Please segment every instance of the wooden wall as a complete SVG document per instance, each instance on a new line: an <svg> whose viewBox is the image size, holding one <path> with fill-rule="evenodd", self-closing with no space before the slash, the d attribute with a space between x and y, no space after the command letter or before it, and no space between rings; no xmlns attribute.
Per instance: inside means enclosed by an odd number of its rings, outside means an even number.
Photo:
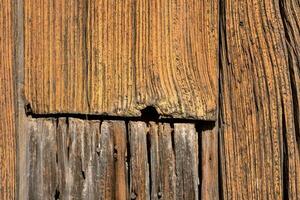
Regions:
<svg viewBox="0 0 300 200"><path fill-rule="evenodd" d="M100 1L78 0L40 1L0 0L0 199L93 199L101 197L105 199L256 199L300 199L300 116L299 112L300 86L300 28L299 24L300 0L258 0L184 1L170 0L166 1L152 0L147 5L141 1L101 1L103 7L98 5ZM141 118L104 118L97 113L123 116L137 116L144 106L153 106L165 117L173 116L184 120L162 120L146 121ZM122 18L114 13L128 13L132 13ZM122 35L122 30L129 31L131 35ZM132 30L140 30L140 35L131 33ZM125 76L126 87L120 87ZM160 17L154 8L160 8ZM127 30L127 25L135 28ZM105 6L107 12L101 12ZM147 43L146 38L153 43ZM205 121L186 119L201 119ZM151 15L144 15L150 11Z"/></svg>

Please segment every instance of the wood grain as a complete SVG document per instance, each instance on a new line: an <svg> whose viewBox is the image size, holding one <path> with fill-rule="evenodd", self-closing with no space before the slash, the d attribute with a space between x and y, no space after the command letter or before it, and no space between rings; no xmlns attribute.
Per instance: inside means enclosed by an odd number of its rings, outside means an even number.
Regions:
<svg viewBox="0 0 300 200"><path fill-rule="evenodd" d="M15 184L16 179L15 177L16 161L15 142L16 144L15 131L15 113L14 104L13 59L14 51L13 12L13 6L12 1L4 0L0 2L0 199L6 200L15 199Z"/></svg>
<svg viewBox="0 0 300 200"><path fill-rule="evenodd" d="M28 169L30 169L28 176L29 181L28 190L28 199L53 199L56 189L56 180L58 176L56 169L56 154L55 129L55 120L48 119L50 120L39 120L36 122L31 120L28 124L28 128L27 132L30 136L28 151L30 152L30 160L28 163Z"/></svg>
<svg viewBox="0 0 300 200"><path fill-rule="evenodd" d="M193 118L212 120L216 120L217 90L218 20L218 0L208 1L185 0L181 1L171 0L144 1L138 0L115 1L63 0L56 2L48 0L29 0L24 2L25 46L25 96L33 112L41 114L58 113L77 113L102 114L126 116L140 116L140 110L148 106L154 106L160 114L166 117Z"/></svg>
<svg viewBox="0 0 300 200"><path fill-rule="evenodd" d="M198 164L199 164L198 149L198 137L197 133L193 124L174 124L174 142L175 148L176 170L176 199L184 199L188 200L199 199L198 187L199 183Z"/></svg>
<svg viewBox="0 0 300 200"><path fill-rule="evenodd" d="M26 155L29 159L25 167L29 176L27 180L28 190L20 196L20 199L96 199L126 199L129 188L128 185L128 170L126 156L126 131L125 122L119 121L103 121L100 126L100 121L96 120L89 120L89 121L72 118L50 119L30 119L25 131L29 138Z"/></svg>
<svg viewBox="0 0 300 200"><path fill-rule="evenodd" d="M201 170L201 198L199 197L202 200L218 200L220 196L219 195L219 174L218 151L218 134L217 127L214 127L212 130L208 129L198 133L200 138L201 144L201 154L200 158L202 163L198 163L202 166L200 168Z"/></svg>
<svg viewBox="0 0 300 200"><path fill-rule="evenodd" d="M130 199L146 200L150 200L150 187L149 168L147 148L147 127L145 122L129 122L129 130L130 152L130 157L131 155L130 164Z"/></svg>
<svg viewBox="0 0 300 200"><path fill-rule="evenodd" d="M149 135L150 149L147 150L150 151L150 157L151 179L151 199L155 200L160 199L170 199L168 200L176 199L176 182L175 163L175 159L174 148L172 142L172 129L169 123L161 123L157 124L155 123L151 123L149 128Z"/></svg>
<svg viewBox="0 0 300 200"><path fill-rule="evenodd" d="M293 115L287 115L289 123L288 127L295 127L295 131L287 131L285 136L286 140L285 152L287 156L286 161L287 163L284 170L288 170L287 176L288 188L286 188L288 195L287 195L289 199L300 199L300 132L300 25L300 1L290 1L284 0L280 2L280 9L284 27L286 40L286 45L287 49L286 58L288 59L288 63L290 75L290 79L289 80L291 85L292 93L291 92L293 103ZM293 116L295 120L290 120Z"/></svg>
<svg viewBox="0 0 300 200"><path fill-rule="evenodd" d="M243 1L225 0L221 6L221 42L220 47L221 51L220 88L220 130L221 158L222 168L221 172L222 182L222 195L224 199L299 199L299 141L296 136L299 132L299 119L297 119L299 108L299 96L293 92L292 85L298 84L299 76L299 71L291 71L299 68L299 63L295 65L288 54L288 48L293 49L289 44L287 35L294 36L293 46L296 47L299 36L299 28L295 27L287 32L284 27L289 24L283 21L286 15L297 21L299 6L298 1L279 1L263 0ZM282 2L287 6L284 12ZM284 14L287 10L290 14ZM290 78L295 76L294 81ZM295 26L295 22L290 22Z"/></svg>
<svg viewBox="0 0 300 200"><path fill-rule="evenodd" d="M23 166L26 176L23 181L22 188L19 199L29 200L52 199L156 199L218 199L218 163L216 129L204 129L198 133L195 128L195 124L186 124L182 123L174 124L163 122L151 122L147 123L140 121L114 121L86 120L75 118L41 118L37 119L29 118L23 131L26 136L25 151L26 162ZM198 138L199 134L203 135Z"/></svg>

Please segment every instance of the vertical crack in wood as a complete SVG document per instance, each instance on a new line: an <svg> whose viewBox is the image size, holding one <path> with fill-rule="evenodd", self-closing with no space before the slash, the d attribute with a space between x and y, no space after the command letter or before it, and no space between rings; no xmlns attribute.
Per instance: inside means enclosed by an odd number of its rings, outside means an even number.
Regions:
<svg viewBox="0 0 300 200"><path fill-rule="evenodd" d="M282 142L283 150L282 155L283 157L282 170L283 176L282 174L283 179L282 182L283 192L282 190L283 196L283 200L288 200L289 198L289 166L288 149L288 145L287 138L286 134L287 134L286 130L286 126L284 112L282 112L282 123L283 127L282 138L283 141Z"/></svg>
<svg viewBox="0 0 300 200"><path fill-rule="evenodd" d="M219 30L218 35L219 33L218 52L218 64L219 66L218 73L219 71L218 88L219 93L218 98L218 118L217 120L218 128L217 132L218 136L218 169L219 177L218 175L219 193L219 200L224 200L224 194L225 194L223 190L223 173L226 171L222 168L226 166L223 164L222 155L223 155L222 151L224 138L222 137L223 135L222 127L223 127L222 106L222 94L221 89L222 91L223 66L223 62L224 58L222 57L226 55L225 53L227 50L227 46L225 38L226 38L225 34L226 34L225 30L226 22L225 24L226 19L225 12L226 14L225 7L225 0L220 0L218 1L219 5L219 14L218 18L219 22L218 26ZM228 63L228 58L226 58L226 59Z"/></svg>
<svg viewBox="0 0 300 200"><path fill-rule="evenodd" d="M203 130L201 126L202 125L198 123L195 125L196 131L197 136L198 134L198 142L197 140L198 144L198 182L199 180L198 187L198 196L201 200L202 192L204 193L201 188L202 186L203 181L202 176L203 178L202 169L202 164L201 166L202 160L202 155L203 157L202 150L202 134Z"/></svg>
<svg viewBox="0 0 300 200"><path fill-rule="evenodd" d="M151 137L150 133L151 134L149 130L151 128L150 123L149 121L147 124L146 136L147 152L147 159L149 171L149 193L151 196L152 192L152 183L153 185L152 178L152 173L153 173L151 169L152 165L151 167L151 148L153 148L151 142Z"/></svg>
<svg viewBox="0 0 300 200"><path fill-rule="evenodd" d="M130 171L131 165L131 151L130 142L129 125L129 121L125 121L126 131L126 135L127 139L126 143L127 149L126 161L127 169L127 190L128 188L127 195L127 199L130 199L131 193L130 195L131 189L130 190L131 176L131 169Z"/></svg>
<svg viewBox="0 0 300 200"><path fill-rule="evenodd" d="M83 42L83 59L82 57L84 65L83 70L83 75L85 75L85 77L83 80L83 85L85 88L85 94L87 106L87 112L89 113L91 109L90 102L89 94L90 94L88 78L89 76L89 67L88 42L88 28L89 20L88 22L89 6L89 0L84 0L83 17L83 32L82 36Z"/></svg>
<svg viewBox="0 0 300 200"><path fill-rule="evenodd" d="M287 18L288 14L285 12L289 12L288 11L285 4L285 0L279 0L279 9L283 25L286 42L287 54L287 60L290 76L290 82L292 91L292 95L294 114L294 120L295 130L300 130L300 129L299 125L300 121L299 115L300 117L299 109L300 107L298 98L300 97L299 91L297 91L297 87L299 83L299 79L300 73L299 75L300 67L300 52L298 52L300 47L296 47L300 45L300 44L297 44L297 41L291 41L294 40L292 39L297 40L297 35L292 35L297 33L297 30L294 30L289 19ZM298 151L300 151L300 131L296 131L296 139ZM290 33L291 31L295 31L296 33ZM298 28L298 35L299 33L300 34L299 30ZM296 39L295 39L291 37L296 37Z"/></svg>

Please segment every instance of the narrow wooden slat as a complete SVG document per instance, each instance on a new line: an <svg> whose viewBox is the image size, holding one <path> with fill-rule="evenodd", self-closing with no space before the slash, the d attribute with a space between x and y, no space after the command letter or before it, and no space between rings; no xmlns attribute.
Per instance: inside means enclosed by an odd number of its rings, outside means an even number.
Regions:
<svg viewBox="0 0 300 200"><path fill-rule="evenodd" d="M82 161L83 159L83 165L82 169L85 175L84 192L82 196L82 199L96 199L101 196L101 194L99 189L100 181L98 173L99 175L99 157L97 152L99 151L100 126L100 121L96 120L91 120L89 121L85 121L84 134L83 139L85 140L82 155L84 155Z"/></svg>
<svg viewBox="0 0 300 200"><path fill-rule="evenodd" d="M0 199L7 200L15 198L16 172L15 174L16 164L16 153L15 148L16 144L15 129L15 123L14 92L13 63L14 36L13 21L14 21L13 17L14 5L12 1L6 0L0 1Z"/></svg>
<svg viewBox="0 0 300 200"><path fill-rule="evenodd" d="M147 150L147 129L146 123L142 122L129 122L129 131L130 153L131 157L130 162L130 196L129 198L133 199L146 200L150 200L150 191L149 174L149 170Z"/></svg>
<svg viewBox="0 0 300 200"><path fill-rule="evenodd" d="M28 199L36 200L43 199L53 199L55 194L56 188L56 180L58 176L56 169L56 154L57 150L56 141L56 129L55 120L48 119L50 120L38 119L40 120L31 120L29 121L27 133L30 137L28 149L30 157L28 163L29 186L28 192ZM21 198L27 198L25 196Z"/></svg>
<svg viewBox="0 0 300 200"><path fill-rule="evenodd" d="M99 166L98 170L99 182L99 192L101 196L104 199L113 199L114 197L114 183L113 181L115 176L114 171L114 151L113 136L110 131L109 129L109 125L106 121L101 124L101 132L98 149L99 159L98 158Z"/></svg>
<svg viewBox="0 0 300 200"><path fill-rule="evenodd" d="M83 144L84 146L83 138L85 137L84 128L84 122L83 120L75 119L70 118L68 123L69 123L68 129L67 154L68 162L67 166L68 166L66 173L67 190L67 194L66 198L75 199L82 199L84 194L85 170L84 172L83 165Z"/></svg>
<svg viewBox="0 0 300 200"><path fill-rule="evenodd" d="M128 188L127 179L126 156L126 148L127 150L126 141L126 128L124 122L108 121L104 121L101 125L101 130L100 141L98 149L98 161L100 164L98 168L100 177L99 188L100 197L104 199L126 199L127 195Z"/></svg>
<svg viewBox="0 0 300 200"><path fill-rule="evenodd" d="M219 176L218 172L219 168L218 163L218 131L216 127L211 130L205 130L202 132L197 134L201 134L201 189L201 200L218 200L219 198Z"/></svg>
<svg viewBox="0 0 300 200"><path fill-rule="evenodd" d="M57 171L58 175L57 186L57 193L58 197L62 199L65 198L65 199L69 197L69 185L70 177L67 172L68 172L69 164L69 154L70 150L69 146L70 140L68 132L68 128L67 119L65 118L60 118L62 119L58 119L57 130L56 129L57 136L56 134L57 150Z"/></svg>
<svg viewBox="0 0 300 200"><path fill-rule="evenodd" d="M154 106L162 116L170 116L182 118L196 118L208 120L216 120L217 95L218 27L218 0L206 0L201 2L197 0L185 0L179 1L173 0L145 1L139 0L109 1L62 0L58 2L47 0L29 0L24 2L25 96L34 113L46 114L51 113L82 113L103 114L127 116L140 116L140 110L148 106Z"/></svg>
<svg viewBox="0 0 300 200"><path fill-rule="evenodd" d="M187 199L191 200L194 199L198 199L198 186L199 182L198 175L198 166L199 162L198 157L198 136L194 124L174 124L174 134L175 148L176 170L176 199Z"/></svg>
<svg viewBox="0 0 300 200"><path fill-rule="evenodd" d="M150 136L150 141L151 145L150 149L151 165L151 199L176 199L176 185L175 164L175 158L174 151L172 143L172 130L170 124L166 123L162 123L158 124L154 123L151 123L149 132Z"/></svg>
<svg viewBox="0 0 300 200"><path fill-rule="evenodd" d="M127 161L128 157L127 152L127 141L126 126L124 121L110 121L111 127L111 133L113 134L114 144L114 150L115 168L114 166L115 172L115 199L120 200L125 199L129 196L128 173L128 165Z"/></svg>
<svg viewBox="0 0 300 200"><path fill-rule="evenodd" d="M294 105L293 98L299 98L292 91L290 64L286 47L288 38L283 22L284 16L282 2L267 0L241 1L227 0L223 2L220 15L222 20L221 58L220 81L220 119L222 179L222 192L223 199L285 199L297 199L296 184L296 165L297 159L296 136L299 128L294 126L299 123L294 119L299 105Z"/></svg>

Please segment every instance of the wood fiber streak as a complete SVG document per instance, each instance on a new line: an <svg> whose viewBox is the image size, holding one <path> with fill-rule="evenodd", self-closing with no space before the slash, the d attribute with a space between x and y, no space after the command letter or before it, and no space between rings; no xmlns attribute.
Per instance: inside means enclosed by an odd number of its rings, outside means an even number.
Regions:
<svg viewBox="0 0 300 200"><path fill-rule="evenodd" d="M16 167L15 162L16 158L15 147L15 127L14 98L13 65L13 51L14 47L13 32L13 6L12 1L6 0L1 0L0 3L0 114L0 182L0 199L6 200L15 199L15 169Z"/></svg>
<svg viewBox="0 0 300 200"><path fill-rule="evenodd" d="M220 108L220 141L221 147L220 152L221 156L222 198L227 199L288 199L299 199L299 139L297 148L297 133L299 136L299 103L299 96L295 93L299 84L299 61L296 54L298 53L299 29L294 21L298 19L299 1L283 1L259 0L245 1L223 0L221 8L221 31ZM293 30L285 28L286 24L294 26ZM283 22L290 19L290 23Z"/></svg>
<svg viewBox="0 0 300 200"><path fill-rule="evenodd" d="M198 193L199 178L198 169L199 160L198 153L198 137L197 133L193 124L174 124L174 142L175 148L176 170L176 199L196 200L199 198Z"/></svg>
<svg viewBox="0 0 300 200"><path fill-rule="evenodd" d="M25 2L25 96L33 112L41 114L56 113L85 113L130 116L140 116L140 110L148 106L153 106L165 117L170 116L184 118L196 118L208 120L216 120L217 89L218 21L218 1L176 0L149 0L145 1L139 0L109 1L73 0L52 1L48 0L30 0Z"/></svg>

